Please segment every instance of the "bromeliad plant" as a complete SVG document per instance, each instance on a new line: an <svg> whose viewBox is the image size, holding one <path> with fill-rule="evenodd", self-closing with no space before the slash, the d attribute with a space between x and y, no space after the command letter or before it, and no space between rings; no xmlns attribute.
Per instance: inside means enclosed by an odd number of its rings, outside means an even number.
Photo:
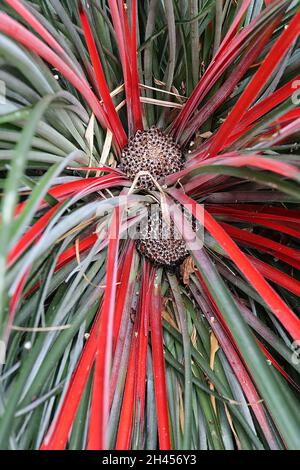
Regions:
<svg viewBox="0 0 300 470"><path fill-rule="evenodd" d="M299 56L300 10L298 1L149 0L145 1L93 0L78 2L67 0L5 0L0 7L0 77L3 93L0 106L1 216L0 243L0 304L2 345L7 346L0 382L0 440L2 448L23 449L296 449L300 447L299 383L299 294L300 180L297 135L300 129L299 94ZM125 227L136 228L144 217L150 221L143 240L123 237ZM167 238L161 236L165 226L173 229ZM159 208L155 218L150 210L154 205ZM183 206L185 223L180 224Z"/></svg>

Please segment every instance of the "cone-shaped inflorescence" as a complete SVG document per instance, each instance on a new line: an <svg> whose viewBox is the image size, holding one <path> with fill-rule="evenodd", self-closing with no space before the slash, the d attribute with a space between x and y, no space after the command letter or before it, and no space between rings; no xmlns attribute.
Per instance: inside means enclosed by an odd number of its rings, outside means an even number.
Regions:
<svg viewBox="0 0 300 470"><path fill-rule="evenodd" d="M148 215L140 226L139 238L136 242L137 249L141 254L149 259L153 263L159 266L164 266L171 269L175 267L183 261L188 254L185 241L180 236L176 230L173 221L166 222L163 217L159 206L155 204L155 208L148 211Z"/></svg>
<svg viewBox="0 0 300 470"><path fill-rule="evenodd" d="M153 127L146 131L139 131L130 139L128 144L122 151L120 167L132 181L140 171L146 171L150 173L153 178L148 175L141 175L138 180L136 186L141 189L150 190L157 189L152 179L158 180L170 174L180 171L183 167L184 161L182 152L180 148L170 136L166 136L162 131L157 128ZM136 243L138 251L156 265L172 268L182 262L187 255L186 244L175 230L173 221L168 224L162 217L159 207L157 205L156 210L149 212L148 217L141 227L140 238Z"/></svg>
<svg viewBox="0 0 300 470"><path fill-rule="evenodd" d="M140 171L148 171L156 181L170 174L178 172L183 168L184 160L182 152L179 146L174 142L173 138L164 134L157 128L153 127L146 131L137 131L135 135L130 139L128 144L123 150L121 156L121 163L120 167L132 181ZM137 182L137 187L143 189L155 190L155 186L150 176L146 175L141 175Z"/></svg>

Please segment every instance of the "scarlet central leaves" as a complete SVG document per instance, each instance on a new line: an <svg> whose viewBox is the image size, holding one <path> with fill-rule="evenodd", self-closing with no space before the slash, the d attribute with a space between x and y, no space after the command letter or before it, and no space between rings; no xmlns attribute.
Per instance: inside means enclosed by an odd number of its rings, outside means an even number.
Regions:
<svg viewBox="0 0 300 470"><path fill-rule="evenodd" d="M179 146L174 142L173 138L164 134L157 128L153 127L149 130L145 131L137 131L135 135L129 141L128 145L123 149L121 157L121 168L132 181L140 171L148 171L156 181L170 174L178 172L182 169L184 162L183 154ZM142 175L138 180L137 187L144 189L156 189L153 181L149 175Z"/></svg>

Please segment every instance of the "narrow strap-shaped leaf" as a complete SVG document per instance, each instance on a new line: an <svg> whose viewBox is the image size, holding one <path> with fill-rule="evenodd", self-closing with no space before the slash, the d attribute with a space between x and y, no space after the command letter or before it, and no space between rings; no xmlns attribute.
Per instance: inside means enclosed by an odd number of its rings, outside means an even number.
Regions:
<svg viewBox="0 0 300 470"><path fill-rule="evenodd" d="M248 280L262 297L274 314L277 317L294 339L298 338L300 334L300 321L295 314L272 288L247 257L239 248L232 239L206 209L204 209L204 221L199 220L217 241ZM193 215L197 218L196 202L178 190L175 189L170 192L180 202L188 206Z"/></svg>
<svg viewBox="0 0 300 470"><path fill-rule="evenodd" d="M148 294L149 288L153 282L150 275L150 264L145 260L143 267L141 291L139 306L140 313L139 318L137 361L136 367L137 371L135 407L135 417L136 429L138 429L138 433L139 441L135 443L138 447L142 446L144 433L145 417L146 382L147 376L147 360L148 340L150 312L150 305L151 299Z"/></svg>
<svg viewBox="0 0 300 470"><path fill-rule="evenodd" d="M134 127L135 131L143 129L142 112L142 107L140 99L140 95L139 78L138 71L137 48L137 0L133 0L132 5L132 26L131 39L132 37L131 46L131 62L132 84L132 100L134 123Z"/></svg>
<svg viewBox="0 0 300 470"><path fill-rule="evenodd" d="M107 449L108 443L108 434L109 402L109 390L113 342L113 323L116 300L117 284L118 251L119 243L119 226L120 222L119 218L124 210L117 207L113 213L112 221L109 232L109 237L107 263L106 286L103 303L98 335L98 344L92 392L91 413L88 436L88 450L96 450Z"/></svg>
<svg viewBox="0 0 300 470"><path fill-rule="evenodd" d="M127 144L127 138L123 126L114 106L106 81L94 38L93 37L87 16L80 1L79 6L80 16L85 36L94 70L106 113L106 118L109 123L110 127L114 132L118 143L121 149Z"/></svg>
<svg viewBox="0 0 300 470"><path fill-rule="evenodd" d="M117 450L128 450L130 447L132 431L132 426L134 406L136 375L136 361L138 346L138 333L137 320L135 323L132 335L130 353L127 371L126 381L120 416L116 443L115 448Z"/></svg>
<svg viewBox="0 0 300 470"><path fill-rule="evenodd" d="M33 29L44 39L47 44L71 66L72 66L68 56L62 47L40 22L35 17L26 7L25 5L18 0L4 0L8 4L26 20Z"/></svg>
<svg viewBox="0 0 300 470"><path fill-rule="evenodd" d="M255 257L248 255L247 257L251 262L254 267L267 279L268 279L293 293L299 297L300 297L300 282L296 279L276 268L275 268Z"/></svg>
<svg viewBox="0 0 300 470"><path fill-rule="evenodd" d="M180 230L188 246L200 272L212 296L223 316L228 328L236 343L246 363L259 391L266 403L287 448L291 449L295 449L299 447L299 436L296 430L299 428L299 418L296 412L297 406L297 401L289 388L285 383L280 381L280 377L272 370L266 362L265 358L258 345L241 315L232 295L207 252L198 241L193 238L193 230L190 223L182 225L182 214L178 207L172 203L172 200L168 198L169 206L172 211L172 217L178 230ZM178 191L178 197L176 196L176 200L182 204L189 204L182 196L182 192Z"/></svg>
<svg viewBox="0 0 300 470"><path fill-rule="evenodd" d="M63 203L60 203L50 209L29 229L13 247L9 254L8 259L8 265L10 266L21 256L31 243L33 243L47 225L52 216L61 205Z"/></svg>
<svg viewBox="0 0 300 470"><path fill-rule="evenodd" d="M218 52L210 64L196 87L183 108L173 123L171 130L175 135L177 140L181 135L187 123L197 107L220 76L239 54L242 50L247 39L260 25L261 19L266 17L269 11L264 11L245 28L236 34L237 29L242 18L250 3L249 0L244 1L229 30L228 33L221 44ZM279 2L277 1L276 10L278 16L280 7Z"/></svg>
<svg viewBox="0 0 300 470"><path fill-rule="evenodd" d="M294 339L300 336L300 321L295 314L285 303L281 298L264 279L242 251L237 246L226 232L206 210L204 213L204 223L206 228L230 256L233 261L264 299L275 315L281 322Z"/></svg>
<svg viewBox="0 0 300 470"><path fill-rule="evenodd" d="M0 324L2 329L4 322L3 311L5 300L5 282L4 280L7 267L7 257L9 246L10 235L18 199L18 185L23 174L30 149L32 144L32 140L36 130L39 121L48 107L57 97L56 93L52 95L48 95L41 99L30 112L30 119L25 125L19 141L14 150L14 157L12 161L12 165L5 182L4 189L4 193L0 207L1 211L0 242Z"/></svg>
<svg viewBox="0 0 300 470"><path fill-rule="evenodd" d="M204 314L216 336L229 362L242 389L246 396L251 408L264 432L264 436L265 436L271 449L277 449L276 441L275 441L263 407L262 401L248 372L241 359L240 351L238 349L232 337L228 335L220 319L222 315L212 298L199 272L197 276L201 283L205 292L203 299L199 296L195 296ZM209 301L205 297L206 293L212 305L209 305Z"/></svg>
<svg viewBox="0 0 300 470"><path fill-rule="evenodd" d="M44 43L24 27L4 13L0 11L0 30L17 41L31 51L36 53L59 71L82 95L84 97L102 126L105 128L109 127L104 111L98 99L91 90L87 82L80 77L53 51ZM110 130L114 133L113 129Z"/></svg>
<svg viewBox="0 0 300 470"><path fill-rule="evenodd" d="M171 446L168 411L168 403L166 387L166 380L164 355L162 329L161 310L161 297L160 290L155 281L152 291L152 297L150 323L151 331L151 338L153 362L156 404L158 424L159 446L160 450L170 450Z"/></svg>
<svg viewBox="0 0 300 470"><path fill-rule="evenodd" d="M298 36L300 32L300 10L293 18L287 28L282 33L259 68L249 84L245 89L235 105L226 119L219 129L208 149L208 154L211 156L215 156L221 149L225 147L227 139L234 130L237 124L258 95L258 94L284 55L293 42Z"/></svg>
<svg viewBox="0 0 300 470"><path fill-rule="evenodd" d="M273 172L291 179L299 179L299 169L294 165L278 160L280 159L267 158L258 154L243 154L233 153L228 155L214 157L206 161L201 161L197 163L194 163L181 171L166 177L164 182L167 184L174 184L179 178L185 182L184 177L187 176L187 186L189 190L196 188L196 186L193 181L189 181L190 178L194 177L198 174L205 174L206 168L210 170L209 165L215 165L217 174L217 165L223 165L237 167L251 166ZM197 156L195 156L196 161Z"/></svg>
<svg viewBox="0 0 300 470"><path fill-rule="evenodd" d="M268 41L279 19L279 18L268 27L267 27L265 32L260 36L254 42L250 47L249 50L240 61L224 83L214 95L208 100L188 123L184 130L183 134L180 139L181 144L185 144L200 127L231 94L243 76L247 71L251 65L259 55Z"/></svg>
<svg viewBox="0 0 300 470"><path fill-rule="evenodd" d="M244 244L255 248L261 251L267 252L280 259L295 267L296 269L300 269L300 251L297 250L284 245L281 243L275 242L269 238L244 230L224 222L220 222L220 224L226 231L230 236L236 240L240 241Z"/></svg>
<svg viewBox="0 0 300 470"><path fill-rule="evenodd" d="M124 3L116 0L108 0L115 31L117 43L122 65L125 86L127 113L128 119L129 135L131 135L137 130L143 128L142 124L142 120L138 73L137 58L136 41L137 15L136 0L132 1L132 31L130 32L127 15L124 7Z"/></svg>
<svg viewBox="0 0 300 470"><path fill-rule="evenodd" d="M86 343L82 354L74 372L64 398L63 402L56 420L53 421L45 437L40 450L63 450L66 446L69 433L73 422L75 418L78 407L93 364L97 348L97 342L101 311L99 310L96 317L89 337Z"/></svg>
<svg viewBox="0 0 300 470"><path fill-rule="evenodd" d="M280 88L279 88L272 94L256 104L247 111L242 119L238 125L234 133L230 138L230 144L236 140L236 136L243 134L248 127L250 125L287 99L296 91L295 84L300 83L300 75L297 75L292 79Z"/></svg>
<svg viewBox="0 0 300 470"><path fill-rule="evenodd" d="M57 199L61 199L67 196L71 196L73 194L81 192L85 192L85 194L96 191L100 189L106 189L104 188L120 184L121 185L125 183L125 179L121 177L112 175L106 175L99 177L94 177L81 179L58 185L51 188L48 192L52 196ZM27 204L27 200L23 202L19 203L16 207L15 216L19 215ZM39 208L40 209L47 207L48 203L45 201L40 203Z"/></svg>

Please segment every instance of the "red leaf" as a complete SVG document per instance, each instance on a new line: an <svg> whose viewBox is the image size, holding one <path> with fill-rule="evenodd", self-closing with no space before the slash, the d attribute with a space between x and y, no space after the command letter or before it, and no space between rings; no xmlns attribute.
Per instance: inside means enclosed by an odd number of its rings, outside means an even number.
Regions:
<svg viewBox="0 0 300 470"><path fill-rule="evenodd" d="M216 54L214 58L216 60L223 52L226 49L236 33L241 22L243 17L245 14L251 2L251 0L244 0L241 5L239 10L233 20Z"/></svg>
<svg viewBox="0 0 300 470"><path fill-rule="evenodd" d="M28 23L44 40L50 47L56 51L56 53L62 57L72 68L72 65L69 60L69 57L61 46L48 31L35 17L23 4L21 4L19 0L4 0L8 4L24 18Z"/></svg>
<svg viewBox="0 0 300 470"><path fill-rule="evenodd" d="M48 191L50 195L59 200L72 195L77 194L81 192L86 195L90 193L90 192L94 192L100 189L104 189L108 188L112 186L123 186L129 184L128 180L123 177L116 175L105 175L105 176L81 179L58 185L52 188ZM16 207L15 214L16 216L20 214L27 203L26 201L19 203ZM41 209L48 206L48 202L42 202L38 208Z"/></svg>
<svg viewBox="0 0 300 470"><path fill-rule="evenodd" d="M99 332L103 303L98 311L91 331L73 375L67 390L57 418L51 425L43 442L42 449L53 450L65 449L70 430L75 418L78 407L93 364L99 343ZM95 241L92 235L81 241L79 245L79 251L93 245ZM123 296L121 291L127 288L128 282L128 278L123 285L122 283L118 291L117 306L118 304L119 296ZM131 253L132 245L126 253L132 261ZM123 266L119 266L118 277L123 271ZM75 248L72 247L71 249L75 257ZM68 249L65 253L66 258Z"/></svg>
<svg viewBox="0 0 300 470"><path fill-rule="evenodd" d="M61 58L44 43L24 27L4 13L0 11L0 31L8 35L31 51L37 54L54 67L77 89L86 100L89 105L102 126L102 127L109 128L105 113L98 99L90 89L89 85L82 77L77 75ZM114 129L110 129L112 132L114 135Z"/></svg>
<svg viewBox="0 0 300 470"><path fill-rule="evenodd" d="M211 234L228 255L245 277L257 291L275 315L281 322L294 339L300 338L300 321L295 314L285 303L281 298L267 282L243 252L239 248L218 222L214 219L206 209L204 209L204 221L199 220ZM182 204L186 204L189 209L196 218L198 218L196 209L197 203L186 195L175 188L169 192Z"/></svg>
<svg viewBox="0 0 300 470"><path fill-rule="evenodd" d="M128 247L124 261L121 265L122 266L120 278L120 285L118 289L118 295L116 303L115 313L114 318L114 324L113 331L114 345L115 347L118 338L120 325L124 308L127 292L128 285L130 277L130 272L133 258L134 250L134 243L130 243Z"/></svg>
<svg viewBox="0 0 300 470"><path fill-rule="evenodd" d="M296 210L289 209L285 207L269 207L264 204L263 205L257 204L243 204L241 209L237 209L235 205L230 204L221 206L211 204L208 209L216 210L220 210L225 213L232 213L251 218L252 217L263 219L267 218L268 220L272 219L273 220L281 221L287 223L291 223L300 224L300 212Z"/></svg>
<svg viewBox="0 0 300 470"><path fill-rule="evenodd" d="M142 118L140 98L139 83L137 61L136 38L136 0L133 1L132 6L132 32L130 33L128 21L123 2L112 0L108 0L110 8L110 13L112 17L117 43L122 65L125 86L126 100L128 118L129 134L133 134L137 130L143 128L142 123Z"/></svg>
<svg viewBox="0 0 300 470"><path fill-rule="evenodd" d="M232 153L225 154L221 156L213 157L205 161L199 161L188 166L181 171L170 175L165 178L164 182L168 185L176 183L180 177L180 180L194 171L196 172L199 168L209 165L223 165L237 167L251 166L273 172L289 178L295 178L299 175L299 171L297 167L288 163L273 159L264 157L258 154L242 154L231 152ZM198 185L203 183L203 177L206 174L199 174L201 175L189 179L187 183L182 182L187 193L197 189ZM201 159L202 155L200 154L195 156L193 160L197 161L197 156ZM216 174L218 174L218 170L216 167ZM211 177L211 174L210 177L215 179L215 175Z"/></svg>
<svg viewBox="0 0 300 470"><path fill-rule="evenodd" d="M289 111L280 117L275 121L274 120L274 125L280 124L281 125L289 122L290 124L290 121L294 121L295 119L300 118L300 109L298 108L297 108Z"/></svg>
<svg viewBox="0 0 300 470"><path fill-rule="evenodd" d="M147 360L148 338L149 328L150 306L151 298L148 294L150 285L150 292L153 287L153 277L150 276L150 265L146 260L143 269L143 273L141 290L140 303L139 307L140 311L139 322L138 340L137 367L136 401L135 417L140 420L137 426L140 434L140 443L142 439L144 428L145 396L146 392L146 382Z"/></svg>
<svg viewBox="0 0 300 470"><path fill-rule="evenodd" d="M282 142L292 135L293 135L299 131L300 127L300 117L296 119L295 119L287 125L286 126L280 125L278 130L277 128L274 133L273 132L270 139L267 135L266 141L269 147L274 146ZM261 138L262 142L263 144L263 138Z"/></svg>
<svg viewBox="0 0 300 470"><path fill-rule="evenodd" d="M300 282L281 271L254 257L248 255L247 257L250 261L253 266L266 278L286 289L293 293L299 297L300 297ZM300 320L299 323L300 326Z"/></svg>
<svg viewBox="0 0 300 470"><path fill-rule="evenodd" d="M58 270L71 260L75 258L76 256L76 249L75 245L73 245L70 247L62 253L60 255L58 258L57 265L55 269L56 272ZM78 248L78 252L81 253L85 251L95 244L98 238L98 234L93 234L79 241Z"/></svg>
<svg viewBox="0 0 300 470"><path fill-rule="evenodd" d="M231 207L227 207L223 205L219 205L215 206L210 204L207 209L210 213L221 216L227 216L226 218L234 220L244 220L249 222L267 227L280 232L285 233L299 239L300 237L300 231L298 227L299 221L299 216L298 219L293 219L288 216L289 210L285 209L287 216L283 216L275 215L271 212L267 211L266 207L263 207L264 212L256 212L260 207L258 206L255 210L253 207L252 211L240 210ZM273 222L273 220L280 221L278 222ZM292 220L298 223L293 223Z"/></svg>
<svg viewBox="0 0 300 470"><path fill-rule="evenodd" d="M11 266L37 238L47 225L50 220L57 210L61 205L61 202L49 210L29 229L21 238L15 245L8 255L8 266Z"/></svg>
<svg viewBox="0 0 300 470"><path fill-rule="evenodd" d="M204 296L202 299L194 294L194 296L210 325L219 342L222 349L223 350L248 401L251 405L251 409L255 415L262 429L271 449L278 449L268 422L263 405L250 376L245 366L240 353L232 336L228 331L228 327L224 325L224 321L221 313L211 296L199 272L196 272L197 276L206 294L208 295L211 306ZM213 309L211 314L209 310Z"/></svg>
<svg viewBox="0 0 300 470"><path fill-rule="evenodd" d="M294 17L273 46L269 53L242 94L226 119L217 132L208 150L209 156L214 156L225 147L226 140L232 133L246 111L253 102L284 55L293 42L299 34L300 30L300 10Z"/></svg>
<svg viewBox="0 0 300 470"><path fill-rule="evenodd" d="M141 104L140 99L140 92L138 71L137 50L137 0L133 0L132 5L132 28L131 39L132 37L131 46L131 62L132 84L132 102L134 122L134 127L135 131L143 129L142 114Z"/></svg>
<svg viewBox="0 0 300 470"><path fill-rule="evenodd" d="M269 96L264 99L265 100L260 101L249 110L245 114L243 118L237 127L234 133L227 142L227 146L233 142L248 129L250 125L256 121L261 117L265 115L271 110L290 97L296 91L295 84L300 83L300 75L298 75L273 93Z"/></svg>
<svg viewBox="0 0 300 470"><path fill-rule="evenodd" d="M79 7L80 16L85 36L94 70L106 113L106 118L111 129L113 129L120 148L123 148L127 143L127 138L124 129L114 106L107 84L97 49L88 20L87 16L80 1L80 9Z"/></svg>
<svg viewBox="0 0 300 470"><path fill-rule="evenodd" d="M270 353L259 340L257 340L260 347L262 351L263 351L265 355L281 374L299 393L300 391L300 389L298 385L286 372L274 358Z"/></svg>
<svg viewBox="0 0 300 470"><path fill-rule="evenodd" d="M268 238L252 233L247 230L243 230L223 222L220 222L220 224L232 238L239 241L248 246L250 246L258 250L269 253L275 257L276 257L295 267L296 269L300 269L300 252L294 249L288 247L280 243L275 242Z"/></svg>
<svg viewBox="0 0 300 470"><path fill-rule="evenodd" d="M164 357L163 340L162 329L161 312L162 314L160 292L159 288L154 286L152 290L151 313L150 319L152 352L153 359L154 379L158 425L159 445L160 450L170 450L171 446L168 411L168 400L166 386L166 378Z"/></svg>
<svg viewBox="0 0 300 470"><path fill-rule="evenodd" d="M107 431L109 412L109 406L110 402L109 397L110 374L112 359L113 337L113 325L117 287L117 272L119 237L119 216L122 212L118 206L114 211L112 221L109 232L109 236L106 277L106 284L99 329L97 352L92 392L91 413L88 436L88 450L96 450L107 449L108 444L107 437Z"/></svg>
<svg viewBox="0 0 300 470"><path fill-rule="evenodd" d="M131 345L129 361L127 372L126 381L120 416L117 438L115 448L117 450L128 450L130 446L134 405L134 397L136 378L136 365L138 342L138 333L137 325L136 321L132 335Z"/></svg>
<svg viewBox="0 0 300 470"><path fill-rule="evenodd" d="M119 423L116 445L116 450L129 450L132 436L133 419L140 419L138 425L141 440L143 431L145 398L146 380L147 349L148 345L149 314L150 302L150 296L148 295L149 285L152 290L153 279L150 279L150 267L146 261L143 265L141 292L138 312L136 317L132 336L130 356L124 393Z"/></svg>
<svg viewBox="0 0 300 470"><path fill-rule="evenodd" d="M279 20L279 17L276 21L271 23L271 24L265 31L251 46L249 50L236 66L227 79L218 90L201 108L189 122L183 131L183 135L179 138L182 145L186 144L192 136L232 93L239 82L254 61L258 56L269 39Z"/></svg>
<svg viewBox="0 0 300 470"><path fill-rule="evenodd" d="M56 420L52 422L52 423L41 446L41 450L61 450L65 449L70 430L75 418L78 407L93 364L97 348L98 340L98 335L101 311L100 308L96 317L89 337L85 345L84 349L68 387L63 402Z"/></svg>
<svg viewBox="0 0 300 470"><path fill-rule="evenodd" d="M216 54L213 60L208 67L203 76L194 90L183 108L172 125L172 131L177 139L179 138L184 130L188 121L200 103L205 97L209 91L229 65L229 64L233 62L238 55L241 48L246 38L255 27L259 17L254 20L234 37L241 21L250 3L250 0L245 0L242 4Z"/></svg>

